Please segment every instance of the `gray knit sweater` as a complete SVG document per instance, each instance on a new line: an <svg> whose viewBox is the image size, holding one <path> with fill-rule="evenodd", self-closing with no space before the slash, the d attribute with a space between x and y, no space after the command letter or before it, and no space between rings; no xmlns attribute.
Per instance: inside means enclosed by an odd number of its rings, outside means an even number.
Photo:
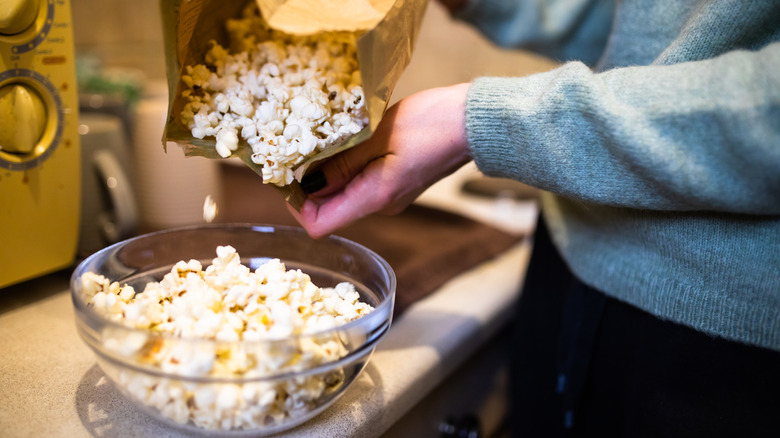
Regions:
<svg viewBox="0 0 780 438"><path fill-rule="evenodd" d="M583 282L653 314L720 337L780 351L780 0L570 0L526 1L475 0L459 15L500 45L534 49L564 62L552 71L521 78L479 78L471 85L467 102L467 129L470 146L479 168L486 174L517 179L548 191L542 207L554 241L571 269Z"/></svg>

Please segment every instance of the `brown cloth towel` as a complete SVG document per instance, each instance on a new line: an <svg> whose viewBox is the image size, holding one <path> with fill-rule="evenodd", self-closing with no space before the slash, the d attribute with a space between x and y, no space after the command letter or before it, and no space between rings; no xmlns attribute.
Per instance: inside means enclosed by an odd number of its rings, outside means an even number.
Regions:
<svg viewBox="0 0 780 438"><path fill-rule="evenodd" d="M394 270L397 277L395 316L400 315L413 303L435 291L447 281L473 267L502 253L519 241L523 237L510 234L462 216L439 210L416 205L412 205L399 215L374 215L364 218L341 230L337 234L366 246L384 258ZM284 225L299 225L286 209L283 199L273 188L263 184L257 175L247 168L228 165L222 165L223 192L217 222L242 222Z"/></svg>

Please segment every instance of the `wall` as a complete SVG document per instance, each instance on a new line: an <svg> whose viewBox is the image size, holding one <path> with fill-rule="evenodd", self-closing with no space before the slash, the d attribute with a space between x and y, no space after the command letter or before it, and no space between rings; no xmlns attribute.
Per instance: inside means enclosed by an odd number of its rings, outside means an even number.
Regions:
<svg viewBox="0 0 780 438"><path fill-rule="evenodd" d="M469 80L475 76L487 74L500 75L524 75L549 69L554 65L546 59L521 51L509 51L496 48L486 41L471 28L463 23L454 22L439 4L432 0L429 6L424 20L413 59L398 85L394 94L396 100L415 91L434 86L447 85ZM72 0L75 40L78 52L96 55L109 66L134 68L141 71L149 78L164 78L165 70L158 0Z"/></svg>
<svg viewBox="0 0 780 438"><path fill-rule="evenodd" d="M81 55L88 54L96 56L108 66L137 69L149 78L157 79L165 77L165 68L159 7L159 0L71 0L75 42L77 54Z"/></svg>

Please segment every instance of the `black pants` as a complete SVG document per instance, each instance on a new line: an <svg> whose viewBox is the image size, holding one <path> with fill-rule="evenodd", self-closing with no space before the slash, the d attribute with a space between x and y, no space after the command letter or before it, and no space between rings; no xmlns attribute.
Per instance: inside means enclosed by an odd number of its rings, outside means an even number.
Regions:
<svg viewBox="0 0 780 438"><path fill-rule="evenodd" d="M510 422L515 437L595 436L605 437L780 437L780 353L716 338L677 324L659 319L645 312L611 298L583 284L572 275L552 244L544 225L540 220L525 286L519 305L512 351L512 413Z"/></svg>

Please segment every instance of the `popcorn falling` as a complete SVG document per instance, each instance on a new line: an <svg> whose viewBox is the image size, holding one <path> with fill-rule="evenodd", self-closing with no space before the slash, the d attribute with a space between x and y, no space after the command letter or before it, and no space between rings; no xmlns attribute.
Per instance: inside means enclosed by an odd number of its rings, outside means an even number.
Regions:
<svg viewBox="0 0 780 438"><path fill-rule="evenodd" d="M216 217L218 212L218 207L211 195L207 195L204 202L203 211L203 215L204 221L208 223L212 223Z"/></svg>
<svg viewBox="0 0 780 438"><path fill-rule="evenodd" d="M351 34L324 34L313 37L296 37L267 29L254 2L245 9L241 19L227 20L226 27L230 41L230 51L213 40L202 64L186 67L182 80L186 88L181 95L187 100L180 117L195 138L215 137L218 154L226 159L238 149L242 141L251 146L253 162L262 166L262 181L280 186L288 185L294 180L293 169L314 154L335 146L362 130L369 123L358 63L355 37Z"/></svg>
<svg viewBox="0 0 780 438"><path fill-rule="evenodd" d="M343 357L348 351L338 333L321 332L364 316L374 309L359 300L359 294L351 283L340 283L333 288L320 288L312 283L310 277L299 270L288 270L278 258L270 260L253 271L241 263L239 255L232 246L220 246L211 265L204 269L197 260L177 262L160 282L149 282L142 293L138 293L130 286L112 282L100 275L87 273L82 276L82 297L93 310L118 323L143 330L127 332L120 330L103 334L103 344L108 350L169 374L185 377L262 377L281 371L302 371ZM345 379L343 368L336 368L323 373L276 381L257 380L239 384L225 382L205 383L159 377L126 369L117 371L116 381L129 395L174 421L214 430L252 429L282 423L315 409L317 400L339 388ZM255 342L273 339L291 339L290 343ZM291 336L321 333L315 337L291 338ZM219 342L192 342L193 338ZM156 337L152 335L165 333L168 337Z"/></svg>

